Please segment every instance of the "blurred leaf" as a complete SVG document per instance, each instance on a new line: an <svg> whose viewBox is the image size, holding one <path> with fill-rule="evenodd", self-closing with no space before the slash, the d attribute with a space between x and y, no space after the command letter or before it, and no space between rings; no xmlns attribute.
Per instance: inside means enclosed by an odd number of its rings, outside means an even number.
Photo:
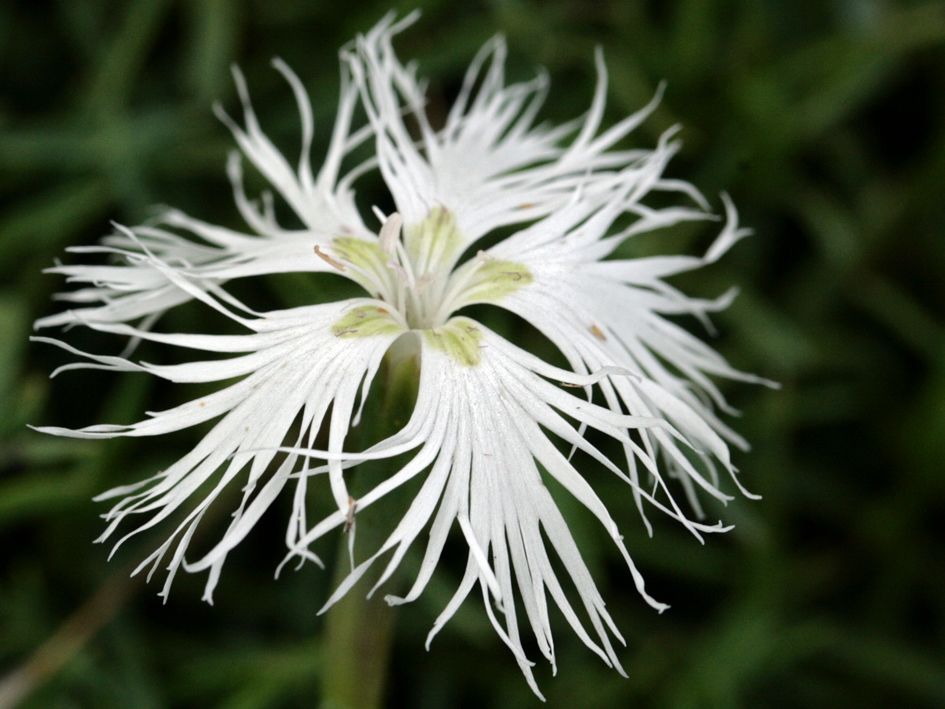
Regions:
<svg viewBox="0 0 945 709"><path fill-rule="evenodd" d="M232 60L239 23L239 8L237 4L226 0L209 0L191 4L188 8L190 13L191 31L194 36L192 53L188 65L190 80L200 103L208 103L219 98L222 89L228 78L228 68Z"/></svg>
<svg viewBox="0 0 945 709"><path fill-rule="evenodd" d="M33 262L37 253L54 253L68 242L72 230L102 216L108 195L101 181L93 180L80 180L51 190L38 197L27 200L13 209L0 213L0 232L3 236L3 247L0 251L0 269L9 270L14 260L30 254Z"/></svg>
<svg viewBox="0 0 945 709"><path fill-rule="evenodd" d="M12 293L0 293L0 401L8 402L12 399L15 380L21 370L22 358L25 349L26 341L22 336L23 332L29 329L25 305L22 301L18 301Z"/></svg>
<svg viewBox="0 0 945 709"><path fill-rule="evenodd" d="M160 28L160 24L169 5L168 0L145 0L126 4L119 31L112 33L106 49L100 49L100 62L90 80L85 99L90 108L103 114L120 106L127 101L140 70Z"/></svg>

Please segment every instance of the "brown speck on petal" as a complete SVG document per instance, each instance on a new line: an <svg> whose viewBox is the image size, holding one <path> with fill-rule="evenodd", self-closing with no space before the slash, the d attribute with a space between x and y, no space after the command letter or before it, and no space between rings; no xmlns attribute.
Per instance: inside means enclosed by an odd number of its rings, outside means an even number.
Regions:
<svg viewBox="0 0 945 709"><path fill-rule="evenodd" d="M344 527L344 532L349 532L353 525L357 505L357 501L351 496L348 497L348 509Z"/></svg>

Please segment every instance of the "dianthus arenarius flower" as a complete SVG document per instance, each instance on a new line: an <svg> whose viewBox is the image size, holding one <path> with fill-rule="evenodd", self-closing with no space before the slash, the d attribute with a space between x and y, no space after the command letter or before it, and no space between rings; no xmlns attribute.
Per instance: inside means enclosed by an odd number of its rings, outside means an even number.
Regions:
<svg viewBox="0 0 945 709"><path fill-rule="evenodd" d="M131 339L123 356L93 355L41 336L84 359L62 367L142 372L174 382L227 382L219 391L127 425L95 425L75 430L46 427L43 432L82 438L157 436L216 420L192 451L152 477L105 493L98 500L114 500L101 540L112 539L127 522L133 525L114 545L172 518L182 520L137 570L167 564L166 597L176 571L209 572L204 596L209 602L225 561L287 485L295 487L284 560L319 560L310 547L325 534L352 527L390 492L419 477L417 492L381 548L355 565L325 605L335 603L378 559L388 558L378 585L387 581L424 528L429 531L417 578L405 596L385 599L393 605L416 600L431 579L451 530L469 547L465 574L430 634L431 638L478 584L489 620L538 694L520 634L520 612L545 658L555 665L548 597L591 651L622 673L612 639L622 641L546 482L552 478L595 516L624 559L639 595L657 611L666 607L649 596L608 508L571 460L577 450L622 480L648 531L647 508L679 521L696 537L728 528L702 522L699 492L724 502L723 475L741 492L729 449L746 445L714 412L729 409L711 377L754 381L670 319L683 313L702 319L729 304L730 294L711 301L686 297L665 279L713 262L746 234L725 195L723 228L703 256L614 257L626 240L683 222L717 219L696 187L663 174L679 145L670 129L652 150L616 148L653 111L659 99L609 128L601 129L607 83L603 59L597 55L598 82L587 114L560 127L534 123L549 86L545 76L507 85L504 76L505 44L495 38L476 55L442 128L428 121L423 85L392 49L392 40L414 17L398 22L389 18L342 50L342 88L330 145L317 171L312 166L313 113L300 80L282 63L274 62L297 98L302 127L301 156L293 167L261 131L241 74L234 72L243 112L241 123L218 110L243 154L295 214L301 228L282 228L268 192L260 202L246 197L238 152L227 163L237 207L249 230L241 233L169 210L144 227L119 227L99 245L71 251L106 255L105 264L58 265L50 269L83 286L63 296L71 309L37 321L38 327L78 324ZM360 452L344 448L383 359L395 344L418 362L416 405L403 429ZM229 280L289 271L334 272L364 288L364 297L269 312L254 311L223 289ZM557 347L568 367L553 366L460 312L473 304L498 306L524 319ZM194 298L236 322L246 335L168 334L153 329L162 312ZM201 558L188 558L188 544L205 513L225 489L236 486L243 495L222 538ZM228 355L169 366L131 361L130 353L140 340ZM396 208L385 215L375 207L376 233L359 214L352 184L379 174ZM356 500L349 494L345 476L363 460L407 459ZM312 525L307 518L309 484L326 475L336 511ZM612 461L584 436L590 428L616 441L624 455ZM373 157L351 167L353 149L373 143ZM679 486L687 500L685 512L670 488ZM663 206L645 205L654 192Z"/></svg>

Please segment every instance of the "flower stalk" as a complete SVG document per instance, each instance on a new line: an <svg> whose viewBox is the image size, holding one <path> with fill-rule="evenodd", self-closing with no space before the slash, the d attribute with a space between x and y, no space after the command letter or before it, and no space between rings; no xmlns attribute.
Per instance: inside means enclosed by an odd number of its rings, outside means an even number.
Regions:
<svg viewBox="0 0 945 709"><path fill-rule="evenodd" d="M321 709L371 709L382 706L396 619L396 608L388 604L380 593L366 597L366 590L372 587L380 577L383 567L377 566L371 569L358 587L338 601L327 615L323 644L323 663L321 679ZM414 335L409 334L400 338L388 352L377 383L384 394L370 399L359 427L361 448L366 448L401 429L408 419L416 398L419 361ZM350 574L352 549L350 535L355 535L353 550L374 550L383 545L395 521L378 518L379 508L370 514L358 515L357 500L352 499L352 523L339 542L334 582L336 586ZM360 466L354 474L368 485L390 470L390 461L377 461Z"/></svg>

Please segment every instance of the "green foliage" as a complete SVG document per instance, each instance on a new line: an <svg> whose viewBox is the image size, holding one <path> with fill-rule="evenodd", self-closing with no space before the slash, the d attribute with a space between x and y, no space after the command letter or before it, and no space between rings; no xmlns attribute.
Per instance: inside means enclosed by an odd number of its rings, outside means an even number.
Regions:
<svg viewBox="0 0 945 709"><path fill-rule="evenodd" d="M744 412L735 425L755 446L736 458L744 481L765 499L707 511L736 524L736 530L703 546L662 520L649 540L621 483L593 472L654 595L674 608L658 617L640 601L605 537L577 509L565 509L629 647L622 652L629 680L607 669L558 621L558 676L543 667L538 676L551 706L945 706L945 544L935 522L945 514L945 199L945 5L936 1L829 0L803 12L795 3L686 0L670 2L493 0L485 3L418 0L425 17L399 44L431 78L431 112L442 116L473 51L496 30L510 39L510 74L521 79L543 64L553 77L547 117L567 119L584 111L593 87L593 47L602 45L610 71L611 119L641 107L666 78L667 98L634 140L649 145L662 130L680 120L687 145L670 172L691 179L709 195L728 190L755 234L714 267L679 280L684 288L712 296L735 282L742 295L718 321L717 346L735 365L783 382L781 393L741 386L725 388ZM129 565L158 542L135 538L107 565L105 549L90 545L101 529L94 493L149 476L193 444L191 432L156 441L93 443L45 438L26 429L28 423L68 425L131 421L159 402L180 401L187 387L155 387L141 375L63 375L52 389L46 376L63 358L48 347L26 344L31 319L52 311L57 278L39 274L69 245L93 243L111 220L140 223L154 203L170 203L202 218L238 227L223 169L230 138L209 112L211 101L236 102L226 67L235 61L246 71L261 118L279 146L293 152L299 138L293 97L268 62L279 55L301 75L312 93L320 146L326 142L338 83L337 48L391 8L385 3L70 0L0 4L0 680L26 682L25 706L162 707L166 706L311 707L317 694L325 622L315 613L330 593L331 573L311 568L270 578L283 553L281 507L232 555L213 608L200 603L200 579L179 579L166 606L140 580L126 581ZM537 704L473 598L425 653L423 638L460 577L458 556L438 572L422 600L399 610L388 694L392 705L517 707ZM684 229L628 245L632 253L704 249L708 231ZM303 278L274 278L255 296L264 304L319 291ZM170 320L179 329L201 328L209 316L187 307ZM101 352L121 344L75 330L75 340ZM144 360L165 357L159 349L142 351ZM27 661L38 674L14 674Z"/></svg>

